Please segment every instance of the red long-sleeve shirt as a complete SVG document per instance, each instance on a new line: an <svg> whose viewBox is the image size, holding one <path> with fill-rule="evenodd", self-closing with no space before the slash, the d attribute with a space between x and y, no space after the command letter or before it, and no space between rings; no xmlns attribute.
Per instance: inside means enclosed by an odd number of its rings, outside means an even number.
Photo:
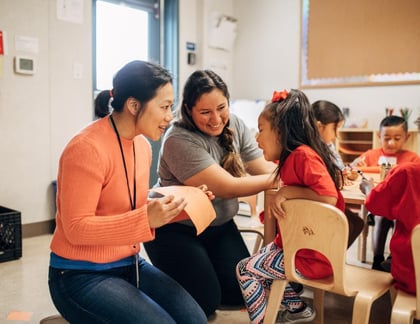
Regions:
<svg viewBox="0 0 420 324"><path fill-rule="evenodd" d="M368 210L377 215L380 215L391 220L396 220L396 226L390 242L390 249L392 256L392 261L391 272L395 280L395 284L397 288L412 294L416 294L414 268L411 247L411 233L413 228L420 223L420 204L417 203L420 196L420 162L406 163L400 164L391 170L385 180L374 187L367 197L365 204Z"/></svg>
<svg viewBox="0 0 420 324"><path fill-rule="evenodd" d="M280 177L284 185L303 186L308 187L320 195L325 196L337 197L336 207L344 211L344 200L340 191L336 188L333 180L328 172L324 162L318 154L308 146L302 145L295 149L286 159L280 171ZM306 278L321 278L326 277L332 274L332 269L327 259L320 253L310 250L299 251L296 257L296 267ZM280 229L274 241L277 246L281 248L282 244Z"/></svg>

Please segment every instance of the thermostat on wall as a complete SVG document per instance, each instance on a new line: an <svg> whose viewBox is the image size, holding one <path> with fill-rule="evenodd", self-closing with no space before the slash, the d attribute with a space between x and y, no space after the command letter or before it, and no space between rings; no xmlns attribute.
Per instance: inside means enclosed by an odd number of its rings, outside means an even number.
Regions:
<svg viewBox="0 0 420 324"><path fill-rule="evenodd" d="M35 70L35 63L34 58L21 56L16 56L14 61L15 73L22 74L27 74L31 75L34 74Z"/></svg>

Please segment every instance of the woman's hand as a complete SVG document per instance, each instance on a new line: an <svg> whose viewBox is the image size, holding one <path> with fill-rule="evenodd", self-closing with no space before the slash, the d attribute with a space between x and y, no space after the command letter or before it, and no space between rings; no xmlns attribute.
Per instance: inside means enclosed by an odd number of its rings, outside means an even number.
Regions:
<svg viewBox="0 0 420 324"><path fill-rule="evenodd" d="M208 200L212 200L216 197L215 196L212 192L213 191L209 191L207 186L204 184L197 187L198 188L204 192L207 196L210 199Z"/></svg>
<svg viewBox="0 0 420 324"><path fill-rule="evenodd" d="M173 195L169 195L161 198L154 199L150 199L147 206L148 220L151 228L158 228L168 223L181 212L185 208L187 204L184 198L182 198L175 200Z"/></svg>

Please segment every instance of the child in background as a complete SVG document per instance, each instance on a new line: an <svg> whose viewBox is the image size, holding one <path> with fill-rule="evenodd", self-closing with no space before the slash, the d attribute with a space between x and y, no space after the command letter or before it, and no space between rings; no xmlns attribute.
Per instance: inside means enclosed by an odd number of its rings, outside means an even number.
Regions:
<svg viewBox="0 0 420 324"><path fill-rule="evenodd" d="M337 130L344 125L344 115L338 106L329 101L323 100L318 100L312 104L312 106L320 135L331 151L335 158L335 162L338 168L342 171L345 182L348 181L347 176L348 172L352 172L344 164L341 157L335 147L334 142L337 137ZM364 225L363 219L355 212L346 206L345 211L349 226L348 248L354 242L363 229Z"/></svg>
<svg viewBox="0 0 420 324"><path fill-rule="evenodd" d="M355 166L366 172L379 172L382 164L387 164L394 165L409 162L420 162L420 158L416 153L402 148L409 138L407 121L403 118L398 116L387 116L381 121L379 129L379 136L381 148L371 149L367 151L354 161ZM393 225L393 221L380 216L374 216L373 243L374 257L372 269L387 271L389 266L384 260L384 252L387 236L389 231Z"/></svg>
<svg viewBox="0 0 420 324"><path fill-rule="evenodd" d="M420 206L417 202L420 192L420 188L418 184L420 177L420 162L412 162L399 165L392 169L383 182L374 187L373 178L368 181L364 180L360 183L360 189L367 195L366 206L369 210L376 214L381 215L390 221L395 221L395 230L390 242L390 248L392 256L392 262L391 273L395 280L396 289L400 289L410 294L416 295L415 280L415 275L411 245L411 234L414 227L420 223Z"/></svg>
<svg viewBox="0 0 420 324"><path fill-rule="evenodd" d="M338 106L333 103L329 101L323 100L318 100L312 104L312 108L314 111L315 118L317 121L317 125L321 136L330 149L334 156L336 161L336 165L343 171L345 167L341 157L337 151L335 147L334 142L337 137L337 130L343 126L344 122L344 115Z"/></svg>
<svg viewBox="0 0 420 324"><path fill-rule="evenodd" d="M342 175L329 148L320 136L310 103L304 93L298 90L292 89L289 94L286 90L279 92L274 92L272 102L267 105L260 114L258 121L259 134L257 136L257 141L264 154L265 159L269 161L279 161L277 169L277 176L281 179L283 184L279 189L270 208L273 215L278 218L286 216L280 204L287 199L301 198L319 201L330 204L344 211L344 200L339 189L342 179ZM274 279L285 279L283 263L283 252L281 235L279 230L274 240L256 254L240 261L237 266L237 276L249 315L252 323L263 323L267 302L267 293ZM315 311L301 299L291 287L287 285L282 303L287 308L279 314L282 323L309 322L315 318ZM329 263L323 255L311 250L303 250L298 253L296 259L296 268L304 276L308 278L322 278L333 274Z"/></svg>

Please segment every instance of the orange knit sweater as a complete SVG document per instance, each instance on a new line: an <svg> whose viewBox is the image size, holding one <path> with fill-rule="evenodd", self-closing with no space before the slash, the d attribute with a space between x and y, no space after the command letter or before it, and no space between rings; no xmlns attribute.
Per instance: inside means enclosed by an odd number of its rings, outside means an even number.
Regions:
<svg viewBox="0 0 420 324"><path fill-rule="evenodd" d="M131 195L133 198L134 166L133 141L135 146L136 176L137 197L135 210L131 210L129 194L121 152L116 135L109 121L109 117L105 117L90 124L71 140L64 150L60 159L57 182L57 203L56 228L50 245L52 252L63 258L101 263L112 262L138 253L140 249L139 243L154 239L154 232L149 226L147 215L147 196L151 158L151 148L149 142L142 136L138 136L133 140L128 140L121 138L127 169Z"/></svg>

